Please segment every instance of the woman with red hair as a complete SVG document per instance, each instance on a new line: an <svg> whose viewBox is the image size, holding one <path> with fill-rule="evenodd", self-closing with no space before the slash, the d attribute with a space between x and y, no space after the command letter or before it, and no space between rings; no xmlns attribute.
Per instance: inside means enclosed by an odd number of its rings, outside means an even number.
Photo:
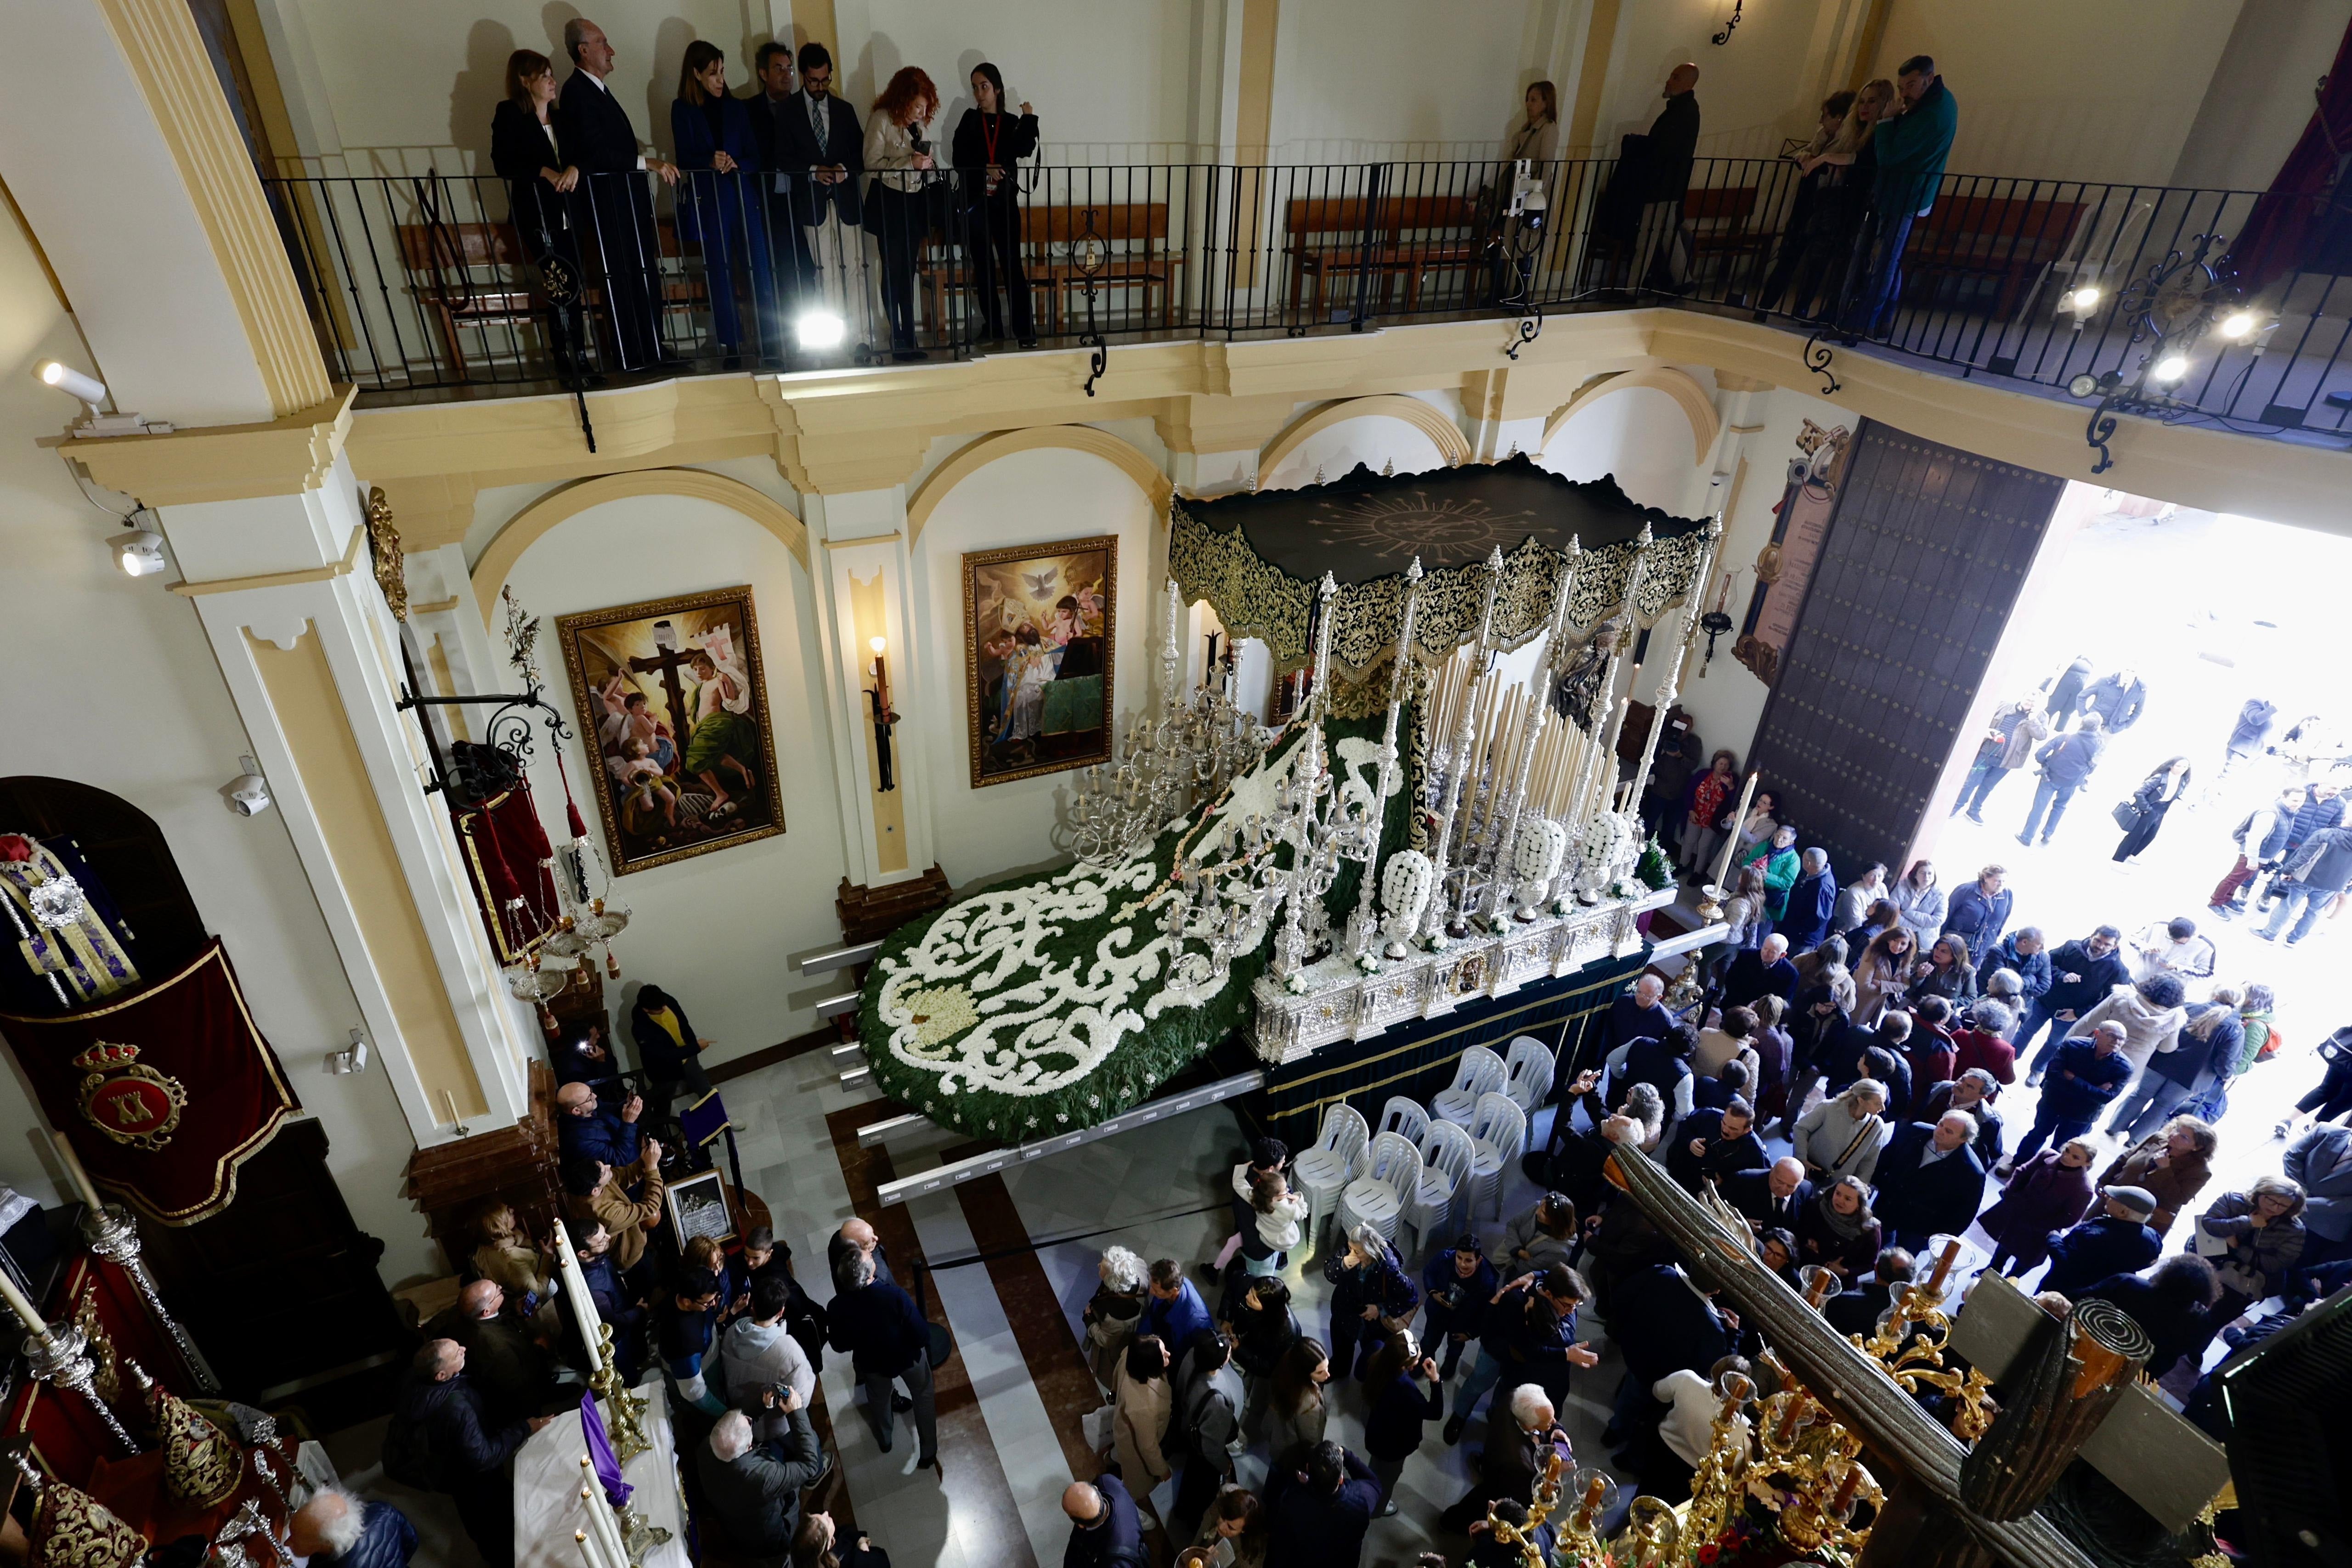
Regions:
<svg viewBox="0 0 2352 1568"><path fill-rule="evenodd" d="M930 227L923 193L932 178L934 161L925 132L940 108L936 89L925 71L911 66L899 68L875 101L866 127L865 165L877 174L865 208L866 227L878 237L882 254L882 296L891 331L893 358L904 361L924 358L915 340L914 269L917 254Z"/></svg>

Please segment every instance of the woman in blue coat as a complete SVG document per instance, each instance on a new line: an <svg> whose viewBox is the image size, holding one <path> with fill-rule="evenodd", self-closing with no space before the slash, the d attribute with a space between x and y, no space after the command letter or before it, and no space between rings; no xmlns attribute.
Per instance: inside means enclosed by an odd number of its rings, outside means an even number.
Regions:
<svg viewBox="0 0 2352 1568"><path fill-rule="evenodd" d="M717 337L732 367L746 340L737 293L749 273L754 309L766 320L774 317L774 283L767 242L767 226L754 174L761 164L749 105L727 91L724 52L705 40L688 46L671 119L677 162L684 175L676 195L678 236L683 244L700 244Z"/></svg>

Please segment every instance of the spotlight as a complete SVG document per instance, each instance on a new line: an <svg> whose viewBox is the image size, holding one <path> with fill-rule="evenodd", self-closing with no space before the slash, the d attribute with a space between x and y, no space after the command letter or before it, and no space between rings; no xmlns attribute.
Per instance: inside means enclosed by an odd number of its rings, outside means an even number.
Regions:
<svg viewBox="0 0 2352 1568"><path fill-rule="evenodd" d="M2096 284L2078 287L2066 297L2068 304L2076 314L2086 316L2095 310L2103 298L2103 291Z"/></svg>
<svg viewBox="0 0 2352 1568"><path fill-rule="evenodd" d="M798 344L803 350L820 352L838 348L847 335L845 323L840 316L829 310L814 309L802 314L796 320L795 332Z"/></svg>
<svg viewBox="0 0 2352 1568"><path fill-rule="evenodd" d="M139 578L162 572L166 565L161 535L144 528L136 529L111 537L108 541L120 569L129 577Z"/></svg>
<svg viewBox="0 0 2352 1568"><path fill-rule="evenodd" d="M105 383L53 360L41 363L34 372L42 384L65 392L85 403L89 416L74 428L76 437L89 438L170 433L173 427L166 422L146 420L135 413L103 413L99 406L110 396Z"/></svg>
<svg viewBox="0 0 2352 1568"><path fill-rule="evenodd" d="M2151 371L2154 380L2167 383L2176 383L2186 378L2191 368L2190 361L2184 354L2170 354L2158 361Z"/></svg>
<svg viewBox="0 0 2352 1568"><path fill-rule="evenodd" d="M230 808L240 816L249 818L268 810L272 802L269 789L255 758L249 756L241 758L245 771L224 789Z"/></svg>
<svg viewBox="0 0 2352 1568"><path fill-rule="evenodd" d="M2241 309L2229 314L2220 324L2220 331L2223 337L2233 341L2242 341L2260 329L2261 324L2253 311Z"/></svg>

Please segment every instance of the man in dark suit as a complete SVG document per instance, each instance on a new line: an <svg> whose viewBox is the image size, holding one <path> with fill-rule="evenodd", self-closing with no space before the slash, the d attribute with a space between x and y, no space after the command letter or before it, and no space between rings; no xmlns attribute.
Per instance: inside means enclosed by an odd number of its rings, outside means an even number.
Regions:
<svg viewBox="0 0 2352 1568"><path fill-rule="evenodd" d="M1706 1181L1720 1181L1738 1172L1764 1169L1770 1162L1765 1147L1754 1131L1752 1108L1744 1098L1734 1096L1723 1110L1696 1110L1675 1127L1665 1163L1670 1176L1696 1195Z"/></svg>
<svg viewBox="0 0 2352 1568"><path fill-rule="evenodd" d="M802 89L776 112L776 166L792 174L791 206L803 235L795 254L804 256L810 282L805 300L837 314L853 335L860 335L866 320L860 183L863 131L855 110L831 93L835 67L824 46L812 41L803 46L797 57Z"/></svg>
<svg viewBox="0 0 2352 1568"><path fill-rule="evenodd" d="M793 282L779 291L780 321L771 324L769 342L789 342L788 328L796 310L796 296L807 288L812 278L804 240L791 201L795 184L808 176L789 172L783 162L782 133L785 114L801 110L794 89L794 53L787 43L772 39L760 45L753 58L757 89L750 100L751 116L767 189L764 203L772 256L776 257L779 276Z"/></svg>
<svg viewBox="0 0 2352 1568"><path fill-rule="evenodd" d="M1148 1568L1151 1553L1143 1537L1134 1500L1118 1477L1107 1474L1091 1482L1074 1482L1064 1491L1063 1509L1074 1526L1066 1550L1063 1568Z"/></svg>
<svg viewBox="0 0 2352 1568"><path fill-rule="evenodd" d="M1873 1207L1891 1241L1916 1253L1935 1233L1959 1234L1968 1228L1982 1203L1985 1168L1971 1147L1977 1133L1976 1122L1964 1111L1950 1111L1934 1124L1914 1121L1896 1130L1875 1166L1877 1191Z"/></svg>
<svg viewBox="0 0 2352 1568"><path fill-rule="evenodd" d="M1665 102L1648 132L1646 174L1640 230L1632 280L1635 287L1680 288L1690 258L1683 209L1694 165L1701 119L1694 90L1700 70L1695 63L1685 61L1673 68L1661 93Z"/></svg>
<svg viewBox="0 0 2352 1568"><path fill-rule="evenodd" d="M1792 1157L1781 1159L1765 1170L1746 1169L1730 1176L1721 1184L1724 1195L1759 1234L1769 1228L1794 1229L1797 1217L1814 1196L1814 1185L1805 1177L1802 1162Z"/></svg>
<svg viewBox="0 0 2352 1568"><path fill-rule="evenodd" d="M1336 1442L1326 1440L1310 1451L1304 1473L1280 1488L1271 1505L1273 1519L1266 1562L1305 1568L1355 1568L1360 1560L1363 1538L1381 1505L1380 1483L1367 1464ZM1276 1490L1270 1477L1268 1490Z"/></svg>
<svg viewBox="0 0 2352 1568"><path fill-rule="evenodd" d="M674 185L679 174L675 165L642 153L633 123L606 84L615 55L602 27L583 17L574 17L564 26L564 45L575 68L563 86L557 105L559 140L580 169L587 199L585 225L593 239L624 370L647 369L669 360L662 345L657 315L659 245L650 194L635 173L647 171Z"/></svg>
<svg viewBox="0 0 2352 1568"><path fill-rule="evenodd" d="M1916 1264L1911 1254L1899 1248L1889 1247L1879 1252L1871 1281L1832 1297L1822 1307L1822 1316L1840 1334L1873 1333L1878 1319L1891 1304L1894 1287L1912 1281Z"/></svg>

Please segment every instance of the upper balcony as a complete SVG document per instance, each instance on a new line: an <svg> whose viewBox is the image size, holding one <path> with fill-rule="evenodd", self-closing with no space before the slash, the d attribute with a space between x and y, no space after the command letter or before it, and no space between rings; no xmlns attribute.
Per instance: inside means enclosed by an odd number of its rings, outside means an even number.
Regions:
<svg viewBox="0 0 2352 1568"><path fill-rule="evenodd" d="M374 403L542 394L646 379L748 370L792 373L889 357L942 361L1013 350L1019 329L1009 301L984 308L1015 248L1039 340L1064 347L1339 332L1423 320L1496 317L1532 335L1547 315L1654 306L1748 316L1806 337L1809 361L1831 342L2025 392L2080 402L2088 423L2111 411L2334 448L2352 441L2351 300L2298 207L2256 192L1951 173L1910 232L1887 309L1866 321L1869 224L1855 225L1836 185L1811 186L1789 159L1700 159L1681 203L1646 205L1612 161L1055 166L1021 169L1013 193L984 202L964 171L937 171L918 192L868 203L859 272L832 289L778 174L589 175L568 195L541 186L519 209L503 183L487 176L335 176L267 181L332 372ZM905 314L894 346L887 299Z"/></svg>

